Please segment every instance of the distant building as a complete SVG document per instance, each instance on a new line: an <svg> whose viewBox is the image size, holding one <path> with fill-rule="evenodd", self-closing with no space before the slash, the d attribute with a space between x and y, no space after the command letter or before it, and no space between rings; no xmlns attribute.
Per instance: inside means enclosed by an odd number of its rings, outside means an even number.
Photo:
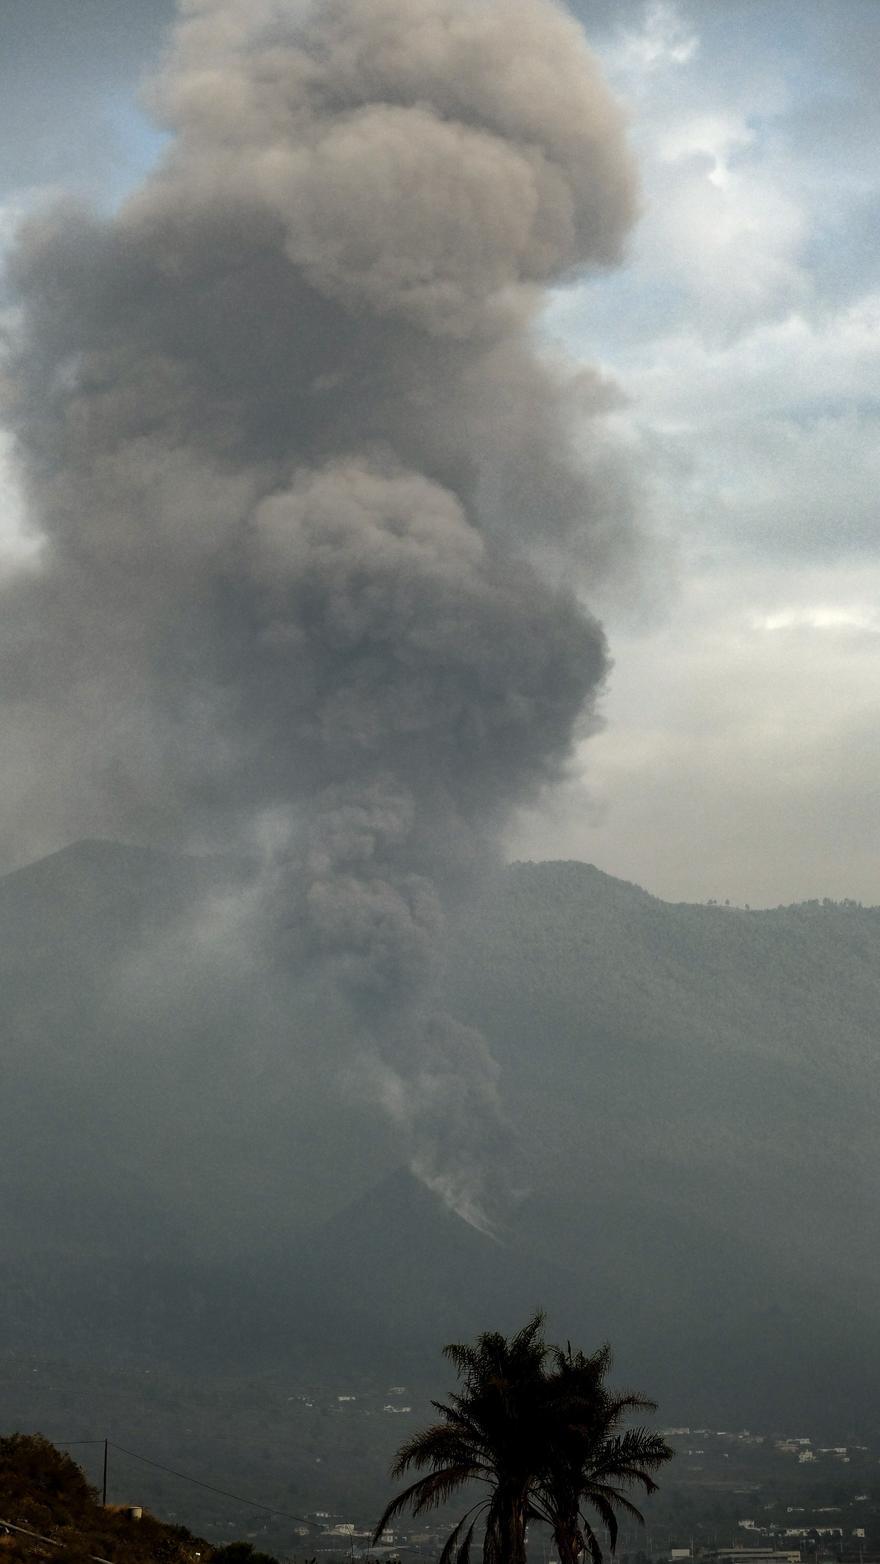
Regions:
<svg viewBox="0 0 880 1564"><path fill-rule="evenodd" d="M760 1548L743 1548L721 1549L707 1556L717 1564L801 1564L800 1550L779 1550Z"/></svg>
<svg viewBox="0 0 880 1564"><path fill-rule="evenodd" d="M784 1535L788 1537L797 1537L807 1539L813 1539L820 1537L843 1536L841 1526L824 1526L814 1527L786 1528Z"/></svg>

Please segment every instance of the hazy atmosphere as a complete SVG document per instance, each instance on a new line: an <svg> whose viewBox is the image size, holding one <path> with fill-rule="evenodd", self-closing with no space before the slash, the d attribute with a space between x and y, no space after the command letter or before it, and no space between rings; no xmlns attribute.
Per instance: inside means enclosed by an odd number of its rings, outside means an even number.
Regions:
<svg viewBox="0 0 880 1564"><path fill-rule="evenodd" d="M488 1485L483 1564L603 1564L603 1548L627 1564L736 1563L743 1538L777 1564L880 1564L880 1281L878 725L879 4L857 0L0 0L0 1408L0 1541L7 1564L78 1564L295 1564L296 1554L469 1562L446 1525L461 1487ZM389 1480L428 1470L426 1486L389 1503ZM95 1488L34 1430L81 1457ZM651 1500L647 1528L625 1495Z"/></svg>
<svg viewBox="0 0 880 1564"><path fill-rule="evenodd" d="M601 706L604 728L580 748L569 778L505 828L508 857L581 857L672 899L726 898L763 906L822 894L877 901L876 870L863 845L875 815L877 530L874 516L877 333L875 108L871 72L880 20L871 2L788 7L751 3L583 5L578 11L608 82L629 115L628 140L638 167L638 223L620 208L601 244L617 246L626 263L606 269L611 253L542 259L542 280L551 285L562 266L587 261L588 274L542 306L539 330L588 373L580 403L566 406L593 482L584 596L605 627L614 665ZM154 70L172 17L168 6L4 2L3 191L1 232L9 243L19 218L63 191L92 199L106 214L125 200L160 156L177 109L145 102L141 81ZM27 824L15 811L16 778L4 790L3 853L12 865L79 834L53 800L28 800ZM23 522L15 474L7 468L3 481L4 532L14 559ZM491 438L516 442L510 423Z"/></svg>

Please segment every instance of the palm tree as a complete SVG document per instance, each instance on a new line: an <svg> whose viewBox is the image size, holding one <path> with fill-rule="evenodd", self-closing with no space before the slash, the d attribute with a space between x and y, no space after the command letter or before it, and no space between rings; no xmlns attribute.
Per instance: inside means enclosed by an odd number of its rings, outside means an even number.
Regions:
<svg viewBox="0 0 880 1564"><path fill-rule="evenodd" d="M538 1461L538 1430L545 1405L547 1347L540 1334L544 1317L538 1313L510 1340L498 1333L482 1333L474 1346L455 1344L444 1347L444 1354L454 1365L463 1384L460 1393L451 1393L448 1403L431 1402L440 1419L405 1443L400 1449L391 1475L397 1479L412 1469L431 1469L390 1502L376 1528L374 1541L393 1518L408 1509L415 1515L440 1506L461 1488L476 1482L487 1490L454 1527L441 1553L440 1564L467 1564L476 1524L485 1515L484 1564L525 1564L525 1531Z"/></svg>
<svg viewBox="0 0 880 1564"><path fill-rule="evenodd" d="M375 1531L375 1541L393 1518L407 1509L418 1515L443 1504L459 1490L476 1482L485 1490L450 1532L438 1564L468 1564L474 1532L482 1516L485 1521L484 1564L526 1564L525 1532L529 1519L545 1520L553 1529L562 1564L574 1564L585 1550L600 1564L602 1556L597 1536L582 1511L589 1506L608 1527L614 1551L618 1509L642 1518L623 1490L635 1484L650 1492L656 1487L650 1474L672 1455L660 1436L641 1428L619 1431L626 1412L654 1406L640 1395L611 1393L603 1383L612 1359L607 1346L591 1356L547 1346L542 1337L543 1315L537 1314L510 1340L497 1333L483 1333L474 1345L450 1345L443 1351L457 1369L463 1387L446 1402L432 1402L440 1420L401 1446L392 1474L397 1479L412 1469L430 1469L390 1502Z"/></svg>
<svg viewBox="0 0 880 1564"><path fill-rule="evenodd" d="M674 1454L660 1434L639 1426L621 1431L621 1425L628 1412L656 1410L656 1404L638 1393L612 1393L604 1382L613 1360L607 1343L591 1356L570 1349L552 1348L553 1371L547 1376L547 1393L551 1408L545 1464L531 1495L530 1517L543 1520L552 1527L561 1564L575 1564L587 1552L594 1564L601 1564L603 1554L599 1540L584 1509L592 1510L608 1530L611 1552L616 1550L619 1511L643 1523L643 1517L626 1492L636 1486L649 1495L658 1487L652 1476Z"/></svg>

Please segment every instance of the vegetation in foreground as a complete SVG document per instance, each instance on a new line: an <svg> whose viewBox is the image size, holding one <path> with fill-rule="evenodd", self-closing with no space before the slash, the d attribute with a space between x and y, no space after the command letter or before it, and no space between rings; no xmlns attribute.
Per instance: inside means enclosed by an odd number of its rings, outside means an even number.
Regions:
<svg viewBox="0 0 880 1564"><path fill-rule="evenodd" d="M377 1541L393 1517L408 1509L417 1514L443 1506L461 1490L479 1484L483 1490L451 1532L440 1555L440 1564L467 1564L477 1529L481 1526L484 1564L525 1564L527 1523L540 1520L552 1530L561 1564L577 1564L587 1553L594 1564L603 1561L598 1524L606 1529L612 1552L616 1545L619 1513L641 1520L630 1491L655 1492L654 1474L673 1454L661 1435L642 1426L623 1427L630 1414L654 1410L654 1404L639 1393L613 1391L604 1383L612 1361L607 1344L591 1355L545 1342L542 1315L537 1314L510 1339L496 1332L482 1333L473 1345L453 1344L443 1349L459 1375L460 1391L433 1405L440 1419L404 1442L393 1471L397 1477L413 1468L425 1473L389 1503L375 1531ZM244 1542L217 1549L182 1526L164 1524L149 1514L102 1504L77 1463L40 1435L15 1434L0 1440L0 1564L21 1564L38 1559L77 1564L93 1558L112 1564L276 1564Z"/></svg>
<svg viewBox="0 0 880 1564"><path fill-rule="evenodd" d="M628 1493L634 1489L650 1494L657 1486L652 1476L673 1454L661 1435L641 1426L622 1428L628 1413L654 1411L655 1404L638 1393L613 1393L604 1382L613 1360L607 1344L593 1354L547 1344L542 1336L543 1316L537 1313L523 1329L509 1339L498 1333L482 1333L474 1345L451 1344L443 1350L458 1372L462 1390L434 1406L440 1419L407 1441L398 1453L392 1476L429 1469L388 1504L375 1530L375 1540L401 1512L423 1513L446 1503L459 1490L477 1484L484 1490L452 1530L440 1556L440 1564L468 1564L477 1526L483 1523L483 1564L526 1564L526 1527L531 1520L544 1522L552 1529L561 1564L577 1564L584 1554L601 1564L602 1550L595 1523L605 1526L614 1552L620 1512L642 1519Z"/></svg>
<svg viewBox="0 0 880 1564"><path fill-rule="evenodd" d="M104 1506L77 1463L41 1435L17 1434L0 1439L0 1521L22 1530L0 1531L0 1561L4 1564L34 1564L35 1559L53 1560L53 1564L82 1564L94 1557L121 1564L277 1564L267 1555L256 1555L248 1543L217 1549L182 1526L165 1524L146 1512L136 1519L126 1507Z"/></svg>

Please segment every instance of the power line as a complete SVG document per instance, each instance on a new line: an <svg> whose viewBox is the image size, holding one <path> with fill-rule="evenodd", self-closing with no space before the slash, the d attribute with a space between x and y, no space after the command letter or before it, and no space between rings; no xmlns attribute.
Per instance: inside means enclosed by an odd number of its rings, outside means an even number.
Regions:
<svg viewBox="0 0 880 1564"><path fill-rule="evenodd" d="M90 1445L107 1445L136 1460L221 1496L225 1497L272 1515L276 1515L317 1529L317 1523L306 1518L281 1510L233 1493L154 1460L120 1445L116 1441L100 1439L80 1439L76 1440L55 1440L56 1444L65 1446Z"/></svg>
<svg viewBox="0 0 880 1564"><path fill-rule="evenodd" d="M0 1519L0 1527L19 1533L55 1547L61 1547L65 1545L61 1540L44 1536L14 1523ZM110 1561L104 1559L100 1556L86 1555L95 1564L110 1564ZM103 1441L78 1441L78 1443L100 1443Z"/></svg>
<svg viewBox="0 0 880 1564"><path fill-rule="evenodd" d="M102 1501L102 1505L106 1508L107 1504L108 1462L108 1451L109 1439L88 1439L55 1441L56 1443L69 1447L76 1447L86 1445L103 1445Z"/></svg>
<svg viewBox="0 0 880 1564"><path fill-rule="evenodd" d="M182 1472L132 1451L111 1440L109 1443L113 1449L143 1463L221 1496L277 1516L318 1529L316 1523L305 1518L261 1503L236 1494ZM103 1443L103 1441L80 1441L92 1443Z"/></svg>

